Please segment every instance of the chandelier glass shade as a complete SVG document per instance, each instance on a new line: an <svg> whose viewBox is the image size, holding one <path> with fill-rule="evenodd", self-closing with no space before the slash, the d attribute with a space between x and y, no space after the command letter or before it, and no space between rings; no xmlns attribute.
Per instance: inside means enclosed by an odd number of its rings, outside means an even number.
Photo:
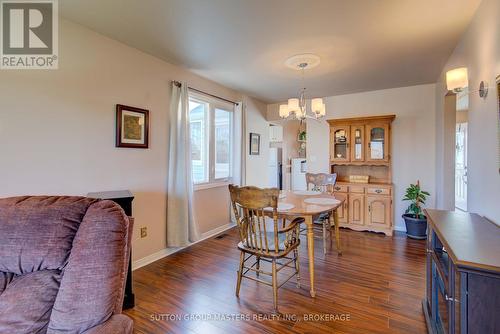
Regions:
<svg viewBox="0 0 500 334"><path fill-rule="evenodd" d="M279 115L281 118L288 119L288 118L292 119L303 120L307 118L318 119L324 117L326 114L326 108L322 98L315 98L311 99L310 108L307 108L307 105L305 95L305 87L301 92L299 98L289 98L287 104L283 104L279 106Z"/></svg>
<svg viewBox="0 0 500 334"><path fill-rule="evenodd" d="M291 68L302 71L303 88L301 89L298 97L288 99L287 104L283 104L279 106L279 116L284 119L290 119L305 120L306 118L317 119L324 117L326 114L326 108L322 98L312 98L309 109L306 98L306 90L304 80L304 70L317 66L319 63L319 57L311 54L304 54L291 57L287 60L286 65Z"/></svg>

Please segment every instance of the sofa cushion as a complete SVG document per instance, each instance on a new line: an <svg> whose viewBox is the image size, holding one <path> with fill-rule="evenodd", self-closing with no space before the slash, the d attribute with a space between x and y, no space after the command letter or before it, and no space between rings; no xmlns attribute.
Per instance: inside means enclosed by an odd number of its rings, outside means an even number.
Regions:
<svg viewBox="0 0 500 334"><path fill-rule="evenodd" d="M45 269L60 269L64 267L69 256L75 234L90 204L97 200L83 197L28 196L0 199L0 271L13 273L19 275Z"/></svg>
<svg viewBox="0 0 500 334"><path fill-rule="evenodd" d="M0 296L0 333L45 333L47 328L54 301L58 292L61 276L60 270L42 270L13 277Z"/></svg>
<svg viewBox="0 0 500 334"><path fill-rule="evenodd" d="M75 237L67 265L64 269L64 273L49 324L48 333L80 333L87 329L98 325L109 319L115 313L120 313L123 301L123 290L126 272L129 236L129 221L120 207L112 201L99 201L89 207Z"/></svg>
<svg viewBox="0 0 500 334"><path fill-rule="evenodd" d="M15 275L13 273L9 273L3 272L0 271L0 296L5 289L6 289L7 285L11 282Z"/></svg>

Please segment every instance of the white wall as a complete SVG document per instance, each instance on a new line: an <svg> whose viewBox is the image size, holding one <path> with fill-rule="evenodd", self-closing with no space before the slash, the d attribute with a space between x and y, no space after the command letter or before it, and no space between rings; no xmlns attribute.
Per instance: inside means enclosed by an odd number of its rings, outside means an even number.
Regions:
<svg viewBox="0 0 500 334"><path fill-rule="evenodd" d="M432 195L427 202L427 207L435 207L435 84L415 86L328 97L325 100L327 112L326 119L330 119L395 114L396 118L393 123L393 130L392 153L395 213L396 229L404 230L404 223L401 218L407 206L401 199L407 186L419 179L424 189L429 191ZM329 172L329 126L325 119L319 122L310 120L307 123L307 148L308 170L312 172Z"/></svg>
<svg viewBox="0 0 500 334"><path fill-rule="evenodd" d="M469 95L468 124L469 147L468 158L468 211L479 213L500 224L500 204L499 144L498 97L495 85L495 77L500 74L500 22L498 18L500 13L500 0L483 0L478 8L470 25L444 67L437 84L436 104L438 124L437 133L442 132L443 121L447 116L445 110L444 97L446 93L445 78L446 71L458 67L467 67L469 78L469 90L474 92ZM481 80L487 81L490 85L490 90L486 99L479 98L477 91ZM447 138L438 137L438 156L443 154L443 142ZM442 180L438 180L438 192L445 193Z"/></svg>
<svg viewBox="0 0 500 334"><path fill-rule="evenodd" d="M237 101L242 98L238 92L224 87L68 21L60 20L60 68L54 71L40 70L22 70L0 71L0 142L0 197L30 194L51 194L84 195L92 191L130 189L135 195L133 210L135 218L133 249L134 259L139 259L166 248L166 207L168 114L171 80L186 80L191 86ZM149 109L151 125L149 149L115 148L115 105L118 103ZM229 209L227 192L227 188L196 191L197 211L200 224L201 232L205 232L229 222ZM148 227L148 237L140 240L138 230L143 226ZM257 100L248 110L250 120L254 119L255 106L262 107ZM263 147L267 145L265 132L256 126L257 122L249 121L255 126L255 131L263 134ZM260 111L256 117L262 122Z"/></svg>
<svg viewBox="0 0 500 334"><path fill-rule="evenodd" d="M246 148L247 152L246 157L246 184L259 187L268 187L268 173L269 151L269 124L266 119L267 105L255 99L247 97L244 97L244 105L246 109ZM260 134L260 155L249 155L249 133L255 133Z"/></svg>
<svg viewBox="0 0 500 334"><path fill-rule="evenodd" d="M445 111L440 116L436 115L436 207L440 209L451 210L455 210L455 154L456 112L457 108L456 95L451 93L436 99L441 101L440 102ZM439 94L438 84L436 86L436 94ZM436 109L438 108L436 104Z"/></svg>

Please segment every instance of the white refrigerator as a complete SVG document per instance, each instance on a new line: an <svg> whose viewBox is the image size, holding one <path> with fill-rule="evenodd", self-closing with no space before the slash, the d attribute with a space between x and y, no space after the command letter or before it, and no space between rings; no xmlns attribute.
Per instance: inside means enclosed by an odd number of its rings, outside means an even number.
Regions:
<svg viewBox="0 0 500 334"><path fill-rule="evenodd" d="M295 191L298 190L307 190L306 178L305 175L307 171L307 166L306 159L302 158L292 158L291 161L291 189Z"/></svg>

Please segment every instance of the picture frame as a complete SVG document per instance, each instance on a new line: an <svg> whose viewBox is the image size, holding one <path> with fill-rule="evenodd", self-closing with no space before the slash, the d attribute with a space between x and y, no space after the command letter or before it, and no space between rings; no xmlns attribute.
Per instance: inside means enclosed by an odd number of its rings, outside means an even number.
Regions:
<svg viewBox="0 0 500 334"><path fill-rule="evenodd" d="M149 146L149 110L118 104L116 106L116 147L135 148L142 148L147 149Z"/></svg>
<svg viewBox="0 0 500 334"><path fill-rule="evenodd" d="M250 133L249 148L249 154L252 155L260 155L260 134L254 133Z"/></svg>

